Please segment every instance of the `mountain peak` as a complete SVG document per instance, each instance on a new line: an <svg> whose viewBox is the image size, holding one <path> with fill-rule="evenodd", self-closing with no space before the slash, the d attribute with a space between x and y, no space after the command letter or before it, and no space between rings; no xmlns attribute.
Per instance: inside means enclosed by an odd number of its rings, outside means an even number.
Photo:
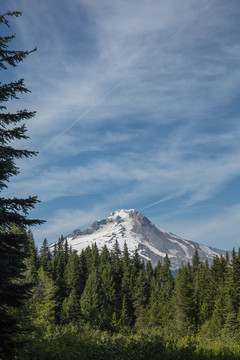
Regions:
<svg viewBox="0 0 240 360"><path fill-rule="evenodd" d="M133 216L138 214L138 211L134 209L120 209L118 210L117 210L111 213L108 217L108 218L113 217L119 217L117 216L124 218L128 217L129 216Z"/></svg>
<svg viewBox="0 0 240 360"><path fill-rule="evenodd" d="M136 249L141 257L145 262L150 260L154 267L158 261L163 262L164 258L167 254L171 262L171 266L173 270L179 268L181 264L191 261L196 249L198 250L199 258L203 261L208 260L210 263L215 255L225 254L225 251L208 247L182 238L169 232L154 224L147 218L135 209L121 209L113 212L105 219L95 221L90 227L82 231L76 230L65 238L71 246L73 250L80 252L88 246L92 246L95 242L101 252L101 250L105 244L111 252L117 239L121 251L123 251L125 241L129 251L133 255ZM50 249L55 245L50 244Z"/></svg>

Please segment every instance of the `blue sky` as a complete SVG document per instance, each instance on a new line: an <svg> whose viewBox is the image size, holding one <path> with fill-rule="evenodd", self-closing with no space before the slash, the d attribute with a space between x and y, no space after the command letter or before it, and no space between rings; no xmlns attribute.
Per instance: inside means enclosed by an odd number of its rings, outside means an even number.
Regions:
<svg viewBox="0 0 240 360"><path fill-rule="evenodd" d="M37 46L38 50L16 68L2 72L2 82L24 77L26 85L32 92L8 104L9 112L24 108L37 111L37 115L27 123L29 140L16 145L39 151L38 158L19 161L21 173L10 182L3 196L19 196L38 195L41 202L29 215L47 220L46 224L33 230L36 242L40 246L45 237L52 243L62 234L67 235L77 228L83 229L97 219L104 218L112 211L122 208L136 208L155 223L182 237L214 247L230 250L240 245L239 231L240 227L240 100L240 4L238 0L199 1L193 0L117 0L17 0L1 0L1 13L10 10L23 11L23 17L11 20L11 30L17 35L12 45L17 49L30 49Z"/></svg>

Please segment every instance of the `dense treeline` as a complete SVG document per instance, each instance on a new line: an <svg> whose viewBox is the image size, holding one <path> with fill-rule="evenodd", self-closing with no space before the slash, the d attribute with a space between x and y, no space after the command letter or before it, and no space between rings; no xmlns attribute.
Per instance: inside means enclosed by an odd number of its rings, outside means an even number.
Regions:
<svg viewBox="0 0 240 360"><path fill-rule="evenodd" d="M19 279L15 278L14 282L29 289L22 304L18 307L19 327L18 345L13 358L17 360L48 359L126 359L193 359L199 360L222 359L238 359L240 355L240 273L240 252L233 251L230 257L215 257L211 265L201 262L196 251L191 263L181 266L175 279L172 274L169 259L167 255L161 265L160 261L154 269L149 261L145 265L135 250L134 256L130 256L126 244L122 253L117 242L111 252L106 246L100 252L96 245L86 248L79 254L69 248L68 243L61 237L51 253L46 239L38 252L31 230L22 233L26 240L22 251L25 257L24 264L25 268Z"/></svg>
<svg viewBox="0 0 240 360"><path fill-rule="evenodd" d="M231 260L227 256L215 257L211 266L206 262L201 262L196 251L191 264L182 265L176 278L172 276L169 257L165 257L163 264L159 262L154 269L149 261L145 265L135 250L134 257L130 257L126 243L122 255L117 242L110 253L106 245L100 253L96 245L88 247L78 254L70 249L67 242L61 237L51 254L45 239L39 253L35 247L32 235L29 231L29 256L26 262L27 268L26 275L33 286L27 304L29 315L35 325L46 331L53 326L84 323L93 328L113 332L124 332L145 330L151 328L160 328L172 332L175 336L200 333L210 338L223 337L239 340L240 318L240 253L233 250Z"/></svg>

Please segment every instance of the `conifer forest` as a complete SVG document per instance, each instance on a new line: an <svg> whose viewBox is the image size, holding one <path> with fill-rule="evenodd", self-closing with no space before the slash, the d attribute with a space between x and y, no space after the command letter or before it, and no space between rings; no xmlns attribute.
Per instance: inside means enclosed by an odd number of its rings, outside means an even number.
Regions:
<svg viewBox="0 0 240 360"><path fill-rule="evenodd" d="M46 238L40 249L36 247L31 227L42 224L42 220L28 218L28 213L38 202L36 195L27 199L0 197L0 360L92 360L96 359L127 360L140 359L151 360L191 360L240 359L240 251L233 250L230 255L215 257L211 264L201 262L196 251L191 263L181 266L175 278L172 273L170 260L167 256L153 268L150 262L143 263L136 250L134 256L130 256L126 242L122 253L116 240L112 252L105 246L100 252L96 245L87 248L78 253L70 248L66 240L61 236L51 253ZM8 112L5 103L28 91L22 79L0 85L0 139L0 191L7 187L11 177L19 174L15 161L20 158L28 158L37 154L32 151L15 149L9 144L14 140L26 140L26 126L19 123L30 120L36 113L23 110L13 113ZM4 71L10 66L15 66L34 51L15 51L7 49L15 36L0 36L0 70ZM10 12L0 16L0 26L9 27L9 17L22 15L18 12Z"/></svg>
<svg viewBox="0 0 240 360"><path fill-rule="evenodd" d="M12 307L11 312L16 312L18 332L9 336L13 346L11 350L16 346L16 359L165 359L208 359L239 359L240 353L239 337L240 321L239 313L240 303L240 253L233 250L231 260L227 256L215 257L212 264L200 262L196 251L191 264L181 266L175 279L172 274L168 256L154 268L149 261L145 265L137 253L131 258L126 245L122 254L116 241L113 251L109 252L106 245L100 253L96 246L86 248L79 254L69 248L68 243L61 237L51 254L46 239L39 251L35 246L32 232L29 230L23 234L25 243L22 249L24 253L24 270L19 282L27 291L20 307Z"/></svg>

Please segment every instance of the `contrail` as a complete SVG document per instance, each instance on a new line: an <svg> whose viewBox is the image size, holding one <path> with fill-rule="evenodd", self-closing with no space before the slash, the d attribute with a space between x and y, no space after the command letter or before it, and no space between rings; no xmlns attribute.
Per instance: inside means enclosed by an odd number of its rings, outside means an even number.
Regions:
<svg viewBox="0 0 240 360"><path fill-rule="evenodd" d="M61 132L51 140L49 144L45 146L41 152L43 152L47 150L56 140L60 138L66 133L77 123L88 113L93 109L108 96L118 87L119 87L124 80L124 77L122 80L113 87L105 94L101 97L90 107L84 112L82 114L79 118L70 124L66 129Z"/></svg>
<svg viewBox="0 0 240 360"><path fill-rule="evenodd" d="M82 119L92 110L119 87L129 76L130 75L127 75L124 77L115 85L107 92L101 97L91 106L85 111L74 121L64 130L57 135L45 146L41 152L45 152L54 142L60 138L66 133L77 123ZM214 0L212 0L199 12L201 13L196 14L173 34L168 38L164 41L162 43L158 49L154 51L151 55L146 57L146 59L139 65L141 66L147 63L148 61L162 50L163 46L172 41L177 37L177 35L190 25L204 12L209 8L211 4ZM142 48L134 54L127 62L126 64L130 64L136 56L142 52L143 48Z"/></svg>
<svg viewBox="0 0 240 360"><path fill-rule="evenodd" d="M177 192L175 193L174 193L163 198L159 200L149 204L141 208L140 210L144 210L159 204L166 201L170 200L183 194L183 192Z"/></svg>

